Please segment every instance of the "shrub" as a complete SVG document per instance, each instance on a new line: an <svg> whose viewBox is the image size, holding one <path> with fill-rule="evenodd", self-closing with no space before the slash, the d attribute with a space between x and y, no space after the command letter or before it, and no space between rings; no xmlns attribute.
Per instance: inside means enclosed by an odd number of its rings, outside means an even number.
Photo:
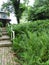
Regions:
<svg viewBox="0 0 49 65"><path fill-rule="evenodd" d="M2 35L2 30L0 26L0 38Z"/></svg>
<svg viewBox="0 0 49 65"><path fill-rule="evenodd" d="M28 15L28 20L33 20L31 21L36 20L42 20L49 19L49 6L45 5L38 7L33 7L30 11Z"/></svg>
<svg viewBox="0 0 49 65"><path fill-rule="evenodd" d="M11 37L11 25L7 26L9 25L6 25L7 34Z"/></svg>
<svg viewBox="0 0 49 65"><path fill-rule="evenodd" d="M32 33L28 31L29 39L26 34L22 35L18 35L20 36L16 38L13 40L13 49L15 52L17 57L18 57L20 64L25 65L43 65L43 64L47 65L47 63L49 59L49 46L48 41L49 43L49 37L46 32L42 32L41 35L37 35L37 33L33 32L35 33ZM48 62L48 64L49 64L49 63Z"/></svg>
<svg viewBox="0 0 49 65"><path fill-rule="evenodd" d="M13 29L15 32L16 37L13 41L13 46L12 44L13 51L17 54L15 55L19 58L15 60L17 61L22 65L49 65L49 20L38 20L33 22L21 24L16 25L12 25L13 27Z"/></svg>
<svg viewBox="0 0 49 65"><path fill-rule="evenodd" d="M2 27L2 22L0 22L0 27Z"/></svg>

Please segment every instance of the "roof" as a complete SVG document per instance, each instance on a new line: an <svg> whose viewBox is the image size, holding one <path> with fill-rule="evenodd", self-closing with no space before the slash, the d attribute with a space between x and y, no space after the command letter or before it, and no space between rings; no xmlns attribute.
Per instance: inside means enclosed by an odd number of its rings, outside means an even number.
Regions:
<svg viewBox="0 0 49 65"><path fill-rule="evenodd" d="M4 20L11 21L11 19L4 19L0 18L0 20Z"/></svg>

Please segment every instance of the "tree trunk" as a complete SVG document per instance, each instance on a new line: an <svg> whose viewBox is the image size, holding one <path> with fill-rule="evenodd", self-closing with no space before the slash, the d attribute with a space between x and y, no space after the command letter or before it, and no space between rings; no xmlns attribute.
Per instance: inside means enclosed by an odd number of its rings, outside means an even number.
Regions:
<svg viewBox="0 0 49 65"><path fill-rule="evenodd" d="M19 18L17 16L17 22L19 25L20 21Z"/></svg>
<svg viewBox="0 0 49 65"><path fill-rule="evenodd" d="M16 15L18 24L20 23L19 18L20 20L19 14L20 16L19 12L21 12L19 10L20 0L12 0L13 6L14 6L15 14Z"/></svg>

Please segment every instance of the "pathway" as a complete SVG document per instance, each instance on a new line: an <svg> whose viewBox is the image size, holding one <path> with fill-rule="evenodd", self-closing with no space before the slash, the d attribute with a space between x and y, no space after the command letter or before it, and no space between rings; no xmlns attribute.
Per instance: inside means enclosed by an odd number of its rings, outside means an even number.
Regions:
<svg viewBox="0 0 49 65"><path fill-rule="evenodd" d="M11 42L9 36L8 36L5 28L2 28L2 37L0 37L0 65L17 65L14 60L13 51L12 53L11 46Z"/></svg>

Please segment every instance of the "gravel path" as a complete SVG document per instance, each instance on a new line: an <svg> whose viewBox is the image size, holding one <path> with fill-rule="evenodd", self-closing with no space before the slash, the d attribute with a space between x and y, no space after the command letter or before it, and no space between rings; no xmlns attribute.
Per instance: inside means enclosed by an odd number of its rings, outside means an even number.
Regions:
<svg viewBox="0 0 49 65"><path fill-rule="evenodd" d="M0 47L0 65L16 65L15 61L14 63L14 58L13 53L11 49L11 47Z"/></svg>

